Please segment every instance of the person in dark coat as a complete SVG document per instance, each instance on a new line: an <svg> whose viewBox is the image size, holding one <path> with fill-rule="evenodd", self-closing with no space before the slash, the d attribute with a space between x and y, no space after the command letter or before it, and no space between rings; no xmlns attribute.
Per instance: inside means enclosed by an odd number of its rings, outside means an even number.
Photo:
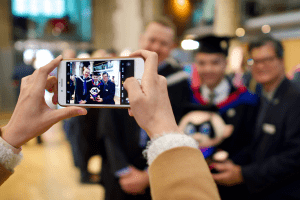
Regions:
<svg viewBox="0 0 300 200"><path fill-rule="evenodd" d="M98 140L97 135L97 123L98 119L99 109L94 109L90 108L92 109L88 109L88 114L84 116L80 116L72 118L67 122L68 127L67 131L68 138L71 144L71 148L73 156L74 161L74 165L80 170L80 183L94 184L98 183L99 179L98 175L91 174L88 170L88 160L94 155L99 154ZM77 77L75 79L76 83L75 90L75 103L80 104L85 104L89 101L90 95L89 89L92 87L93 81L90 77L90 71L88 67L87 67L89 63L84 63L83 72L83 76Z"/></svg>
<svg viewBox="0 0 300 200"><path fill-rule="evenodd" d="M201 46L195 51L195 58L191 81L191 104L186 107L186 112L197 110L216 112L220 114L226 124L233 125L234 129L230 137L226 138L221 144L209 151L203 153L206 158L211 158L216 149L221 149L229 153L229 158L232 158L242 150L244 146L248 144L251 137L251 133L247 127L255 122L255 109L258 102L258 96L249 92L245 86L235 87L225 73L227 63L226 59L228 55L228 46L229 38L225 37L220 37L210 35L197 39ZM245 187L233 193L227 187L218 186L221 198L225 200L230 199L243 199L244 195ZM223 49L221 44L223 44Z"/></svg>
<svg viewBox="0 0 300 200"><path fill-rule="evenodd" d="M195 51L195 65L192 73L197 73L202 84L193 83L197 81L192 76L191 83L191 103L187 108L188 111L193 109L197 110L216 111L221 115L226 124L230 124L234 126L234 130L231 136L223 141L224 142L218 147L228 152L230 156L237 154L248 142L252 134L246 130L246 128L250 122L254 123L254 109L258 103L258 96L248 91L244 85L238 87L234 86L225 72L226 70L227 63L226 59L228 55L228 46L229 38L225 37L220 37L209 35L204 37L197 39L201 46ZM223 43L224 48L221 47Z"/></svg>
<svg viewBox="0 0 300 200"><path fill-rule="evenodd" d="M90 73L90 69L86 66L84 66L83 69L83 76L79 76L75 77L76 84L75 87L75 103L78 104L85 104L87 101L89 97L89 94L87 86L88 83L91 82Z"/></svg>
<svg viewBox="0 0 300 200"><path fill-rule="evenodd" d="M283 57L283 48L280 42L268 37L269 38L260 38L249 45L249 49L254 62L252 69L252 74L255 80L262 85L259 107L255 125L253 127L251 143L233 159L224 163L215 163L215 168L222 172L219 174L214 174L213 177L218 184L224 185L233 188L238 185L245 185L249 193L247 198L256 200L261 199L299 199L300 193L300 175L299 171L300 163L300 108L298 105L300 101L300 92L296 85L286 79Z"/></svg>
<svg viewBox="0 0 300 200"><path fill-rule="evenodd" d="M14 67L12 76L13 84L13 85L16 89L16 100L18 99L20 92L21 79L29 75L33 74L33 73L35 70L34 66L33 68L33 63L35 59L36 58L33 58L29 65L23 63Z"/></svg>
<svg viewBox="0 0 300 200"><path fill-rule="evenodd" d="M112 110L106 109L102 109L100 115L101 123L100 132L104 133L103 140L104 153L102 157L101 183L105 189L105 199L110 200L115 200L140 199L144 200L151 199L149 184L149 179L146 160L143 156L142 153L146 146L149 139L146 132L137 125L133 118L129 116L127 110L117 109ZM159 68L158 71L159 74L166 77L168 86L168 92L175 117L177 122L179 121L183 112L181 106L187 102L189 97L188 76L185 72L183 72L178 64L172 60L167 59L173 47L174 42L175 32L169 22L160 19L150 22L142 36L140 42L141 48L146 50L155 51L158 55Z"/></svg>
<svg viewBox="0 0 300 200"><path fill-rule="evenodd" d="M102 102L104 104L115 104L114 98L115 94L115 85L112 81L108 80L108 73L104 71L102 74L103 79L102 80L103 85L103 89L100 93L100 102Z"/></svg>

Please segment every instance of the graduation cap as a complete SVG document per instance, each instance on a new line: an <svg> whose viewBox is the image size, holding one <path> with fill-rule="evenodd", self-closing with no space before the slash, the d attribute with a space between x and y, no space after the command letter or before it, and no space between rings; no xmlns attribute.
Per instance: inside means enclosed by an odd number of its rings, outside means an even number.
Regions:
<svg viewBox="0 0 300 200"><path fill-rule="evenodd" d="M200 48L196 49L196 54L197 52L210 53L221 53L225 55L226 57L228 54L229 42L230 38L228 37L218 37L213 35L209 35L207 36L194 39L199 42L199 47Z"/></svg>
<svg viewBox="0 0 300 200"><path fill-rule="evenodd" d="M82 67L89 67L90 66L90 62L88 61L83 61L81 64Z"/></svg>
<svg viewBox="0 0 300 200"><path fill-rule="evenodd" d="M92 75L97 76L101 76L101 72L98 72L94 71Z"/></svg>

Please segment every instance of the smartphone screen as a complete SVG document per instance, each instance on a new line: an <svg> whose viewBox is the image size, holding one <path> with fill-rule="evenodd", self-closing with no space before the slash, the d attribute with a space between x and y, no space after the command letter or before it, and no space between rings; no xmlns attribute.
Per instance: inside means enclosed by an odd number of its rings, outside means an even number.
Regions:
<svg viewBox="0 0 300 200"><path fill-rule="evenodd" d="M66 104L69 105L83 104L96 106L101 104L104 105L129 105L129 101L127 92L124 88L123 84L128 77L134 77L134 59L114 60L110 60L76 61L66 61L66 75L65 79L66 87Z"/></svg>

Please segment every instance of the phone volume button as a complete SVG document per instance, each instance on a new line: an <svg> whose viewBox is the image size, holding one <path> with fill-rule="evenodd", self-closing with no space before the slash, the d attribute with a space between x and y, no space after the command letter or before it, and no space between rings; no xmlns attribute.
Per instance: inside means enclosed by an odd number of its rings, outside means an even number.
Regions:
<svg viewBox="0 0 300 200"><path fill-rule="evenodd" d="M63 79L61 79L61 87L63 87Z"/></svg>

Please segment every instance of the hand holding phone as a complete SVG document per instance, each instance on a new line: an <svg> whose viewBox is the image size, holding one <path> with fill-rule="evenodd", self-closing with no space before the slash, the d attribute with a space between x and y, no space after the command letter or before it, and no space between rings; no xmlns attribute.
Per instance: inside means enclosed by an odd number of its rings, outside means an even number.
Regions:
<svg viewBox="0 0 300 200"><path fill-rule="evenodd" d="M45 132L54 124L61 120L68 118L86 114L87 113L86 109L79 107L71 107L54 110L50 109L47 105L44 98L45 89L54 94L52 100L55 105L57 101L57 78L48 76L48 74L56 68L62 60L62 56L60 56L55 59L45 66L35 71L33 74L22 79L21 88L21 92L16 106L12 116L8 124L1 128L1 137L8 143L16 148L18 148L33 138Z"/></svg>
<svg viewBox="0 0 300 200"><path fill-rule="evenodd" d="M168 96L167 83L166 78L157 74L158 62L156 53L144 50L140 50L130 55L133 56L142 56L145 60L145 73L144 73L140 84L138 80L134 78L128 78L125 83L124 86L128 92L129 97L131 106L129 110L129 114L134 117L138 124L142 128L146 131L150 138L166 133L175 132L179 132L179 130L174 117L170 101Z"/></svg>
<svg viewBox="0 0 300 200"><path fill-rule="evenodd" d="M81 59L63 60L60 64L58 72L58 101L61 106L70 106L74 105L86 107L98 107L121 108L130 108L127 91L124 89L123 85L127 77L134 77L139 80L141 80L144 70L144 60L139 57L118 57L120 58L90 59Z"/></svg>

